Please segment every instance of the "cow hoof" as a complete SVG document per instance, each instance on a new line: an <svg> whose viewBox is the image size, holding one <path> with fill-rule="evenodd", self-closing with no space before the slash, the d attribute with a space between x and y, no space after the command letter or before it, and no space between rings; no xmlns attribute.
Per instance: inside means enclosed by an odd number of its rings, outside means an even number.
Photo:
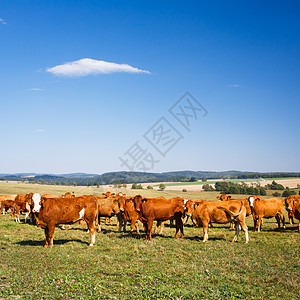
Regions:
<svg viewBox="0 0 300 300"><path fill-rule="evenodd" d="M44 245L44 248L48 248L48 245Z"/></svg>
<svg viewBox="0 0 300 300"><path fill-rule="evenodd" d="M89 246L91 247L95 245L90 243Z"/></svg>

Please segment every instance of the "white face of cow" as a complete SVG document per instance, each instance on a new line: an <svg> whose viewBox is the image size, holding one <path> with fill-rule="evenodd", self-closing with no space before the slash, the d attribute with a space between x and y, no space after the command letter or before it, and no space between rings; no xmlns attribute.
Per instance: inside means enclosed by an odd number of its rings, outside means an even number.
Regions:
<svg viewBox="0 0 300 300"><path fill-rule="evenodd" d="M41 207L40 203L41 199L41 198L40 194L36 193L35 193L32 198L33 203L33 207L32 212L34 212L38 213L40 211Z"/></svg>
<svg viewBox="0 0 300 300"><path fill-rule="evenodd" d="M253 202L254 204L255 199L252 195L250 198L249 196L249 203L250 207L253 207Z"/></svg>

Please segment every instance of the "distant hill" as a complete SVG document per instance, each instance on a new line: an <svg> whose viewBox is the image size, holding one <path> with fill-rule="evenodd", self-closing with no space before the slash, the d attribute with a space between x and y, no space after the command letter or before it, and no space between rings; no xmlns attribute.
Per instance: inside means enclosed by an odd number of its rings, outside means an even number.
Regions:
<svg viewBox="0 0 300 300"><path fill-rule="evenodd" d="M124 183L128 184L133 183L140 183L147 182L151 183L158 182L187 182L193 177L198 180L205 178L208 179L221 179L219 178L234 179L261 178L300 177L300 172L277 172L269 173L249 172L232 170L228 171L222 171L218 172L214 171L191 171L188 170L184 171L178 171L158 173L133 172L129 171L109 172L101 175L95 174L80 173L62 174L46 174L28 173L6 174L0 174L0 180L25 181L44 184L71 185L80 185L84 186L99 185L103 185L117 183Z"/></svg>

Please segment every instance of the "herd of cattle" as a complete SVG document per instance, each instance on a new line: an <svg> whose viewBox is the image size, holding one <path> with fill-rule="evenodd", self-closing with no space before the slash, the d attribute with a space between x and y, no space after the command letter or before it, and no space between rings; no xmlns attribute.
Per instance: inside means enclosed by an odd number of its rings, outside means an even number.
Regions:
<svg viewBox="0 0 300 300"><path fill-rule="evenodd" d="M137 195L133 197L129 197L122 193L114 194L108 192L101 195L87 195L76 197L70 193L58 197L47 194L41 195L37 193L20 194L15 197L7 196L0 196L0 209L5 215L10 209L16 222L20 222L19 216L21 212L25 213L25 223L29 217L31 224L35 223L45 231L46 241L44 247L52 247L55 227L60 224L72 224L79 221L86 223L90 234L90 246L94 246L97 226L100 232L100 217L109 218L116 215L118 221L119 231L126 229L126 222L131 221L130 235L135 227L139 235L138 220L142 222L146 234L145 239L152 239L151 235L153 222L157 220L157 226L161 225L160 234L166 220L175 221L176 232L175 239L180 234L183 239L183 228L187 218L191 217L194 224L203 228L204 237L203 242L208 241L208 227L215 223L223 224L231 222L231 229L235 228L235 234L233 242L237 240L241 228L245 234L246 244L249 240L248 235L248 228L245 221L248 216L252 214L254 223L254 230L261 231L262 219L275 217L279 229L281 224L285 230L284 204L288 213L289 221L293 224L293 218L300 220L300 196L288 196L285 201L275 198L264 200L257 196L239 199L233 199L229 196L224 194L217 197L216 201L209 201L197 199L186 199L178 197L169 199L163 197L147 198ZM300 221L297 229L300 231Z"/></svg>

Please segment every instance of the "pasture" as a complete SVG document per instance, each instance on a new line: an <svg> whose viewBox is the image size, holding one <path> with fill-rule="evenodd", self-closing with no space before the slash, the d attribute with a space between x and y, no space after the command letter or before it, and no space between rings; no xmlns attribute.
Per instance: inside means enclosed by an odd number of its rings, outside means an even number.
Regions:
<svg viewBox="0 0 300 300"><path fill-rule="evenodd" d="M287 225L286 231L277 230L275 219L264 220L262 233L253 232L253 222L251 216L247 218L250 240L247 245L242 231L236 244L230 243L235 233L229 230L229 224L217 225L209 229L209 241L202 244L202 228L197 228L189 221L184 229L185 239L174 239L175 229L167 225L162 235L153 235L153 241L143 241L143 230L141 236L118 233L115 224L105 225L102 220L102 232L97 233L95 247L88 247L89 237L85 225L73 225L71 229L63 230L56 228L54 238L54 245L52 249L44 249L44 231L38 227L23 223L19 224L15 223L10 215L0 216L0 299L182 299L299 299L300 273L300 234L297 230L297 225ZM70 191L78 195L87 194L102 193L101 188L48 186L0 182L0 195L33 192L47 193L57 195ZM144 190L126 190L127 194L132 195L139 193L148 197L162 195L166 197L179 196L189 198L215 199L217 192L187 192ZM25 219L23 214L20 221Z"/></svg>

